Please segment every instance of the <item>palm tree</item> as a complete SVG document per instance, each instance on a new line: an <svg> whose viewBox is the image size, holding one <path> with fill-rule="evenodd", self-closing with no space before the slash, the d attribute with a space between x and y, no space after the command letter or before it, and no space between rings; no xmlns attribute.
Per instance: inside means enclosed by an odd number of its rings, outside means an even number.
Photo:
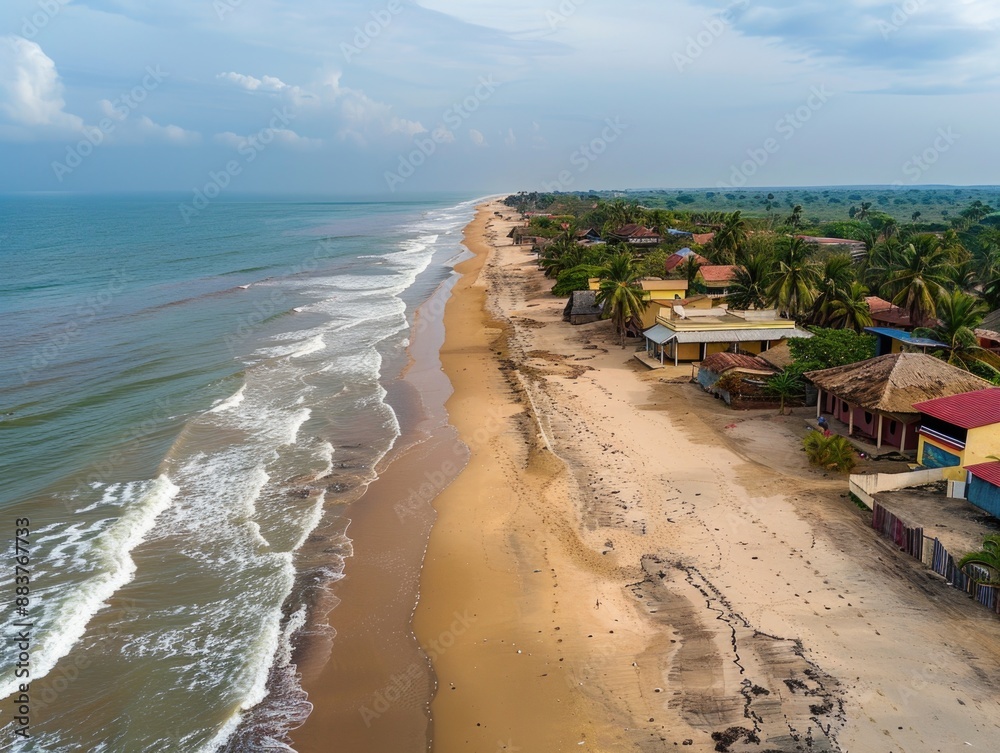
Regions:
<svg viewBox="0 0 1000 753"><path fill-rule="evenodd" d="M731 263L735 258L737 251L744 243L748 235L749 227L746 219L742 218L740 210L725 216L722 226L716 234L712 241L712 246L716 253L714 261L721 263Z"/></svg>
<svg viewBox="0 0 1000 753"><path fill-rule="evenodd" d="M767 291L772 281L774 273L774 258L768 254L761 253L746 258L743 264L738 266L734 273L735 277L727 297L727 303L731 309L736 310L765 309L767 304Z"/></svg>
<svg viewBox="0 0 1000 753"><path fill-rule="evenodd" d="M867 327L872 326L873 322L867 299L869 292L868 288L855 280L847 289L838 290L828 306L828 314L827 318L828 326L841 328L861 332Z"/></svg>
<svg viewBox="0 0 1000 753"><path fill-rule="evenodd" d="M793 208L791 213L786 220L786 223L796 229L800 228L802 223L802 205L796 204Z"/></svg>
<svg viewBox="0 0 1000 753"><path fill-rule="evenodd" d="M539 263L548 277L556 277L561 272L579 265L584 262L584 248L578 244L567 234L563 234L543 250Z"/></svg>
<svg viewBox="0 0 1000 753"><path fill-rule="evenodd" d="M772 394L780 397L779 415L784 415L785 403L787 399L801 394L803 390L802 380L799 375L788 371L783 371L768 379L767 384L767 391Z"/></svg>
<svg viewBox="0 0 1000 753"><path fill-rule="evenodd" d="M801 238L792 238L785 248L778 251L777 257L778 265L776 276L768 289L768 300L780 310L793 317L798 316L809 308L814 300L817 275L815 264L808 260L813 248Z"/></svg>
<svg viewBox="0 0 1000 753"><path fill-rule="evenodd" d="M596 298L598 304L602 305L604 318L611 319L624 348L627 325L634 318L641 315L647 306L642 289L639 285L640 275L633 262L631 255L625 251L613 256L601 276L600 286Z"/></svg>
<svg viewBox="0 0 1000 753"><path fill-rule="evenodd" d="M830 311L830 306L842 291L848 290L855 279L855 274L852 259L848 254L837 254L827 258L818 277L817 289L810 318L810 322L823 326L828 326Z"/></svg>
<svg viewBox="0 0 1000 753"><path fill-rule="evenodd" d="M944 295L948 282L947 272L948 256L936 235L924 235L916 236L911 243L903 249L897 261L898 266L889 274L886 283L890 290L894 292L892 302L909 312L911 324L917 325L935 316L938 300Z"/></svg>
<svg viewBox="0 0 1000 753"><path fill-rule="evenodd" d="M974 331L985 315L987 307L983 301L959 290L956 290L938 300L937 313L940 324L934 327L924 327L915 329L913 335L937 340L949 347L947 353L940 354L949 364L966 370L984 372L993 378L1000 377L1000 356L980 346Z"/></svg>
<svg viewBox="0 0 1000 753"><path fill-rule="evenodd" d="M862 202L860 208L856 212L854 218L858 220L864 220L869 217L870 214L871 202Z"/></svg>
<svg viewBox="0 0 1000 753"><path fill-rule="evenodd" d="M976 583L1000 584L1000 534L994 533L986 536L981 550L969 553L962 557L957 564L964 571L966 566L971 565L986 571L989 577L984 580L974 573L968 573Z"/></svg>

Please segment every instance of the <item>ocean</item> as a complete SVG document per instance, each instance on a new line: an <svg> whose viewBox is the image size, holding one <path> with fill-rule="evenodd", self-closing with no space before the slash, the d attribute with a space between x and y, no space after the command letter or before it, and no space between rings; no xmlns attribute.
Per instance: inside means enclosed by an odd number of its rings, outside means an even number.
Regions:
<svg viewBox="0 0 1000 753"><path fill-rule="evenodd" d="M393 203L264 199L219 200L185 223L172 197L33 196L0 198L0 516L4 558L4 643L28 642L28 652L4 650L0 661L0 749L19 751L190 751L289 750L286 734L311 712L293 659L298 635L324 618L336 630L336 609L325 617L309 613L317 594L341 578L353 550L343 506L358 499L402 433L393 385L406 365L414 311L454 274L452 267L462 256L461 232L478 202L452 196ZM18 735L19 686L29 680L30 738Z"/></svg>

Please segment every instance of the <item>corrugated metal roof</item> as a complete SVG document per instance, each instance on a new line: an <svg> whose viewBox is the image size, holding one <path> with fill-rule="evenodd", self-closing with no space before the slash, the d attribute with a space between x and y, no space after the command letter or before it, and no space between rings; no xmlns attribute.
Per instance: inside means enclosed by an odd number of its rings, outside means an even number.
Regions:
<svg viewBox="0 0 1000 753"><path fill-rule="evenodd" d="M993 485L1000 487L1000 462L991 462L967 466L965 467L972 475Z"/></svg>
<svg viewBox="0 0 1000 753"><path fill-rule="evenodd" d="M1000 386L943 397L915 404L914 408L923 413L961 428L970 429L1000 423Z"/></svg>
<svg viewBox="0 0 1000 753"><path fill-rule="evenodd" d="M899 329L883 327L866 327L864 331L879 335L885 336L903 343L920 347L935 347L948 348L949 346L945 343L929 338L914 337L912 333Z"/></svg>
<svg viewBox="0 0 1000 753"><path fill-rule="evenodd" d="M663 325L658 324L643 333L644 337L659 345L661 345L670 340L674 337L676 333Z"/></svg>
<svg viewBox="0 0 1000 753"><path fill-rule="evenodd" d="M709 343L732 342L752 342L766 340L771 341L786 338L793 338L800 337L805 338L812 337L812 333L796 328L773 327L773 328L739 329L709 330L677 332L676 337L678 343Z"/></svg>
<svg viewBox="0 0 1000 753"><path fill-rule="evenodd" d="M886 413L911 414L919 412L917 404L930 398L937 398L989 387L988 382L932 356L919 353L900 353L881 356L856 363L803 374L820 388L854 405Z"/></svg>

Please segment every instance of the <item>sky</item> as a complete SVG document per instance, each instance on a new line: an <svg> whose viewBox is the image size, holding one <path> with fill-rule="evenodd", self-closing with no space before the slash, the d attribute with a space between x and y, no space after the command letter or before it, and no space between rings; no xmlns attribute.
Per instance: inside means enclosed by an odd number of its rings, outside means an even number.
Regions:
<svg viewBox="0 0 1000 753"><path fill-rule="evenodd" d="M995 128L1000 111L1000 5L991 0L502 0L2 0L0 21L0 191L128 192L165 191L218 196L221 191L411 197L430 192L456 193L647 188L894 184L907 186L997 184L1000 147Z"/></svg>

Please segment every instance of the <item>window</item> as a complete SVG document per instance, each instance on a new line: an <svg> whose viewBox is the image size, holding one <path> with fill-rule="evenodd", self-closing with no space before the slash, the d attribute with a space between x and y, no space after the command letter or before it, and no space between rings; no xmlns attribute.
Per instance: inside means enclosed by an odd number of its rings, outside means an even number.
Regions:
<svg viewBox="0 0 1000 753"><path fill-rule="evenodd" d="M866 411L864 414L864 419L866 424L871 424L873 420L873 415L869 412Z"/></svg>
<svg viewBox="0 0 1000 753"><path fill-rule="evenodd" d="M895 420L891 420L889 424L889 435L895 435L898 428L898 424Z"/></svg>
<svg viewBox="0 0 1000 753"><path fill-rule="evenodd" d="M849 406L847 402L846 401L842 401L842 412L846 413L849 412Z"/></svg>

